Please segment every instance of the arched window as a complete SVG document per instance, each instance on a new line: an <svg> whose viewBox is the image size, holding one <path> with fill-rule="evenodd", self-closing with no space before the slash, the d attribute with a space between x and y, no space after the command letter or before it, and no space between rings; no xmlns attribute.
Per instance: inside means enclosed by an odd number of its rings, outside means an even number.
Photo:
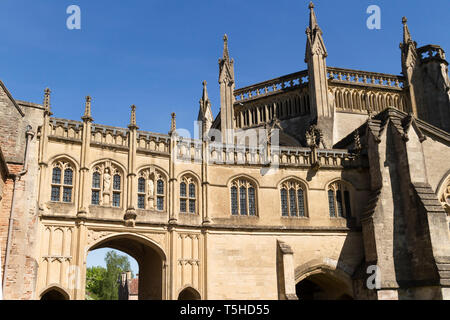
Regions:
<svg viewBox="0 0 450 320"><path fill-rule="evenodd" d="M183 176L181 180L180 187L180 213L188 213L195 214L197 206L196 197L197 199L196 192L196 185L195 181L192 177L188 176Z"/></svg>
<svg viewBox="0 0 450 320"><path fill-rule="evenodd" d="M166 180L163 174L157 168L149 167L141 170L138 174L139 178L138 180L137 201L137 207L140 209L164 211L166 207L165 201L167 196L165 194L166 190L165 183L166 185Z"/></svg>
<svg viewBox="0 0 450 320"><path fill-rule="evenodd" d="M306 203L305 198L305 191L306 189L303 184L295 180L290 180L282 183L280 192L281 198L281 210L282 216L289 217L307 217Z"/></svg>
<svg viewBox="0 0 450 320"><path fill-rule="evenodd" d="M92 202L91 200L92 205L99 205L100 203L100 178L101 176L99 172L95 172L93 173L92 184Z"/></svg>
<svg viewBox="0 0 450 320"><path fill-rule="evenodd" d="M122 182L123 172L115 165L110 162L106 162L96 165L93 169L91 191L91 205L97 205L119 207L123 204L121 202L123 189Z"/></svg>
<svg viewBox="0 0 450 320"><path fill-rule="evenodd" d="M145 209L145 199L146 189L145 185L146 185L144 177L140 177L138 180L138 208L141 209Z"/></svg>
<svg viewBox="0 0 450 320"><path fill-rule="evenodd" d="M164 181L161 179L160 178L157 182L157 210L162 211L164 210L164 188L165 190Z"/></svg>
<svg viewBox="0 0 450 320"><path fill-rule="evenodd" d="M54 165L52 172L51 195L51 201L58 202L71 203L73 196L74 174L72 167L69 163L61 161L57 161ZM62 198L61 195L61 190L62 192Z"/></svg>
<svg viewBox="0 0 450 320"><path fill-rule="evenodd" d="M113 199L112 203L113 207L120 207L121 203L120 198L121 200L121 177L119 174L115 174L113 178Z"/></svg>
<svg viewBox="0 0 450 320"><path fill-rule="evenodd" d="M328 190L328 195L329 211L330 217L344 217L348 218L351 217L351 203L350 192L349 188L346 183L341 181L337 181L329 185Z"/></svg>
<svg viewBox="0 0 450 320"><path fill-rule="evenodd" d="M230 192L231 190L231 211L232 215L242 215L257 216L257 209L256 202L257 204L256 193L256 188L252 183L245 179L238 179L232 182Z"/></svg>

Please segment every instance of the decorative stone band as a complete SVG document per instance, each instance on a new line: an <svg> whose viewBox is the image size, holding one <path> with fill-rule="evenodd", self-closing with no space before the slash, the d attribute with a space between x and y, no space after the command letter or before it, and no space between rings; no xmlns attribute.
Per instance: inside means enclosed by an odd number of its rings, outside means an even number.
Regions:
<svg viewBox="0 0 450 320"><path fill-rule="evenodd" d="M404 88L406 79L404 77L395 75L363 71L331 67L328 67L327 70L328 75L328 79L331 80L331 83L343 83L355 85L360 86L367 86L377 88L387 88L397 90L401 90Z"/></svg>
<svg viewBox="0 0 450 320"><path fill-rule="evenodd" d="M268 146L249 147L242 145L226 145L219 143L212 143L208 145L208 157L204 159L208 164L227 165L285 166L294 167L310 167L313 163L312 158L314 152L310 148L294 147L287 147L271 146L269 151ZM320 166L324 168L329 167L342 167L348 165L356 158L355 154L343 149L316 149L317 157ZM202 162L202 146L200 141L188 139L181 139L177 142L175 150L177 161L198 163Z"/></svg>
<svg viewBox="0 0 450 320"><path fill-rule="evenodd" d="M308 70L304 70L302 71L290 74L277 78L269 80L246 87L235 90L234 93L235 98L238 103L267 96L284 92L300 87L308 85Z"/></svg>
<svg viewBox="0 0 450 320"><path fill-rule="evenodd" d="M417 49L417 52L419 56L422 63L425 63L430 61L435 60L439 62L443 62L448 65L448 63L446 60L445 52L440 46L436 45L427 45Z"/></svg>

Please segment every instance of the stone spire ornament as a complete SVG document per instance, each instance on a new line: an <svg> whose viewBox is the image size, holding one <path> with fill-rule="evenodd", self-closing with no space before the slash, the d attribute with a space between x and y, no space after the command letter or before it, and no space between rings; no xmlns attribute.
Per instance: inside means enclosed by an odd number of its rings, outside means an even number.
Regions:
<svg viewBox="0 0 450 320"><path fill-rule="evenodd" d="M313 2L311 1L309 5L310 15L309 30L311 31L313 31L317 29L321 30L317 22L317 18L315 13L314 8L315 7Z"/></svg>
<svg viewBox="0 0 450 320"><path fill-rule="evenodd" d="M411 42L412 42L412 38L407 24L407 18L405 17L402 18L403 30L403 43L405 44Z"/></svg>
<svg viewBox="0 0 450 320"><path fill-rule="evenodd" d="M227 34L224 34L223 40L224 42L223 54L223 58L224 60L228 60L230 59L229 57L228 42L228 38Z"/></svg>
<svg viewBox="0 0 450 320"><path fill-rule="evenodd" d="M222 143L229 144L233 144L234 128L234 112L233 105L235 100L234 95L235 82L234 71L234 60L230 59L228 47L228 39L227 35L224 35L224 42L223 57L219 61L219 73L220 95L220 128L222 135Z"/></svg>
<svg viewBox="0 0 450 320"><path fill-rule="evenodd" d="M202 97L200 100L200 105L199 112L197 120L202 123L202 135L206 134L209 130L212 124L213 120L211 105L210 101L208 97L207 86L207 82L203 80L203 92Z"/></svg>
<svg viewBox="0 0 450 320"><path fill-rule="evenodd" d="M311 1L309 5L310 14L309 25L306 30L307 40L306 52L305 57L305 62L307 62L311 59L310 54L314 55L316 54L323 55L323 57L327 57L327 52L322 35L322 31L318 24L316 15L314 9L314 5Z"/></svg>
<svg viewBox="0 0 450 320"><path fill-rule="evenodd" d="M173 134L176 130L176 113L173 112L171 115L171 128L169 134Z"/></svg>
<svg viewBox="0 0 450 320"><path fill-rule="evenodd" d="M84 116L83 114L82 120L87 121L93 122L93 119L91 115L91 98L90 96L86 96L85 111Z"/></svg>
<svg viewBox="0 0 450 320"><path fill-rule="evenodd" d="M136 107L137 106L133 105L131 107L131 112L130 125L129 123L128 128L132 130L134 129L138 129L138 127L136 123Z"/></svg>
<svg viewBox="0 0 450 320"><path fill-rule="evenodd" d="M47 87L44 91L44 106L45 112L49 114L51 116L52 114L50 104L51 90L48 88Z"/></svg>

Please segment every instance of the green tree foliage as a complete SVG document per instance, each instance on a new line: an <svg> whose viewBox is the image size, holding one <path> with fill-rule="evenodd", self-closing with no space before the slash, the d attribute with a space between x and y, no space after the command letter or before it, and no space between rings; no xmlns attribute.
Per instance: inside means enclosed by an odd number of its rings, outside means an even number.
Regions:
<svg viewBox="0 0 450 320"><path fill-rule="evenodd" d="M86 277L86 299L91 300L99 300L102 295L102 289L104 278L105 280L107 270L104 268L99 266L87 268Z"/></svg>
<svg viewBox="0 0 450 320"><path fill-rule="evenodd" d="M86 284L87 299L94 300L118 300L118 289L119 285L118 281L120 273L132 270L127 256L117 254L115 251L112 250L107 252L105 257L106 269L102 267L92 267L87 269ZM134 277L133 273L131 277Z"/></svg>

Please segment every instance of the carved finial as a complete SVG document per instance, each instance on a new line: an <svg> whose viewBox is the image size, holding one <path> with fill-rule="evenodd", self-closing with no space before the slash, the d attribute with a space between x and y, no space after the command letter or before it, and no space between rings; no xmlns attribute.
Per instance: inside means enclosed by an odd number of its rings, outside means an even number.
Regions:
<svg viewBox="0 0 450 320"><path fill-rule="evenodd" d="M316 29L320 29L318 25L316 16L314 10L314 6L313 2L310 2L309 6L310 12L310 26L309 26L311 31L314 31Z"/></svg>
<svg viewBox="0 0 450 320"><path fill-rule="evenodd" d="M133 105L131 107L131 113L130 124L128 126L129 129L138 129L136 122L136 107L137 106Z"/></svg>
<svg viewBox="0 0 450 320"><path fill-rule="evenodd" d="M50 98L51 90L48 88L47 87L44 91L44 106L45 112L46 112L50 115L52 115L50 105Z"/></svg>
<svg viewBox="0 0 450 320"><path fill-rule="evenodd" d="M93 121L91 114L91 98L90 96L86 96L85 110L84 117L83 115L82 120L87 121Z"/></svg>
<svg viewBox="0 0 450 320"><path fill-rule="evenodd" d="M228 36L225 34L223 38L224 43L223 58L225 60L229 60L229 56L228 43Z"/></svg>
<svg viewBox="0 0 450 320"><path fill-rule="evenodd" d="M407 22L408 21L406 17L404 17L402 18L403 30L403 43L406 44L410 42L412 42L412 38L408 27Z"/></svg>
<svg viewBox="0 0 450 320"><path fill-rule="evenodd" d="M172 133L176 131L176 113L173 112L171 115L171 126L170 133Z"/></svg>
<svg viewBox="0 0 450 320"><path fill-rule="evenodd" d="M207 82L205 81L203 81L203 92L202 99L203 101L207 101L208 99L207 84Z"/></svg>

